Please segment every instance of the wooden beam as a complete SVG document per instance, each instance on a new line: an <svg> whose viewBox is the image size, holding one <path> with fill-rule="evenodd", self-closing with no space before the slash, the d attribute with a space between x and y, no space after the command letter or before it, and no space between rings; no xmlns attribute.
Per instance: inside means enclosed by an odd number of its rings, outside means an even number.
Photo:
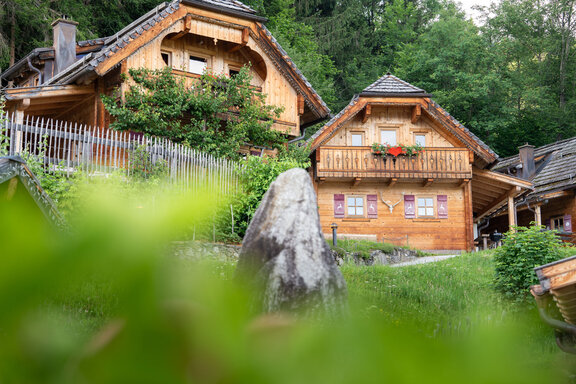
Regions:
<svg viewBox="0 0 576 384"><path fill-rule="evenodd" d="M462 188L467 186L467 185L470 181L470 179L463 179L461 183L459 184L459 188Z"/></svg>
<svg viewBox="0 0 576 384"><path fill-rule="evenodd" d="M249 29L247 28L243 28L242 30L241 43L242 44L236 45L229 50L227 51L230 53L234 52L240 49L248 44L250 34L249 33Z"/></svg>
<svg viewBox="0 0 576 384"><path fill-rule="evenodd" d="M325 177L322 177L318 178L318 184L321 184L325 182L326 180L326 178Z"/></svg>
<svg viewBox="0 0 576 384"><path fill-rule="evenodd" d="M520 187L515 187L505 192L500 196L492 201L494 202L488 206L477 215L477 220L479 220L488 214L492 211L505 205L507 200L510 196L515 197L519 192Z"/></svg>
<svg viewBox="0 0 576 384"><path fill-rule="evenodd" d="M297 107L298 115L300 115L300 116L304 114L305 105L305 101L303 95L299 94L297 96Z"/></svg>
<svg viewBox="0 0 576 384"><path fill-rule="evenodd" d="M421 105L419 104L417 104L413 107L412 112L412 116L411 120L412 124L416 124L419 120L421 116Z"/></svg>
<svg viewBox="0 0 576 384"><path fill-rule="evenodd" d="M169 40L176 40L188 34L191 28L192 24L192 18L191 14L187 14L183 20L184 22L183 30L175 35L169 38Z"/></svg>
<svg viewBox="0 0 576 384"><path fill-rule="evenodd" d="M434 181L434 179L426 179L423 184L423 187L429 187Z"/></svg>
<svg viewBox="0 0 576 384"><path fill-rule="evenodd" d="M563 197L569 197L573 194L569 191L560 191L556 192L550 193L540 196L540 199L551 199Z"/></svg>
<svg viewBox="0 0 576 384"><path fill-rule="evenodd" d="M398 180L397 178L391 178L388 184L389 188L390 187L396 184Z"/></svg>
<svg viewBox="0 0 576 384"><path fill-rule="evenodd" d="M32 98L34 99L46 97L47 98L53 98L61 96L69 96L90 94L94 92L93 86L61 85L56 86L45 86L22 88L8 89L5 94L8 101L16 100L20 100Z"/></svg>
<svg viewBox="0 0 576 384"><path fill-rule="evenodd" d="M537 226L542 225L541 204L538 204L536 205L535 206L535 220Z"/></svg>
<svg viewBox="0 0 576 384"><path fill-rule="evenodd" d="M464 189L464 196L465 213L464 217L465 221L465 237L466 241L467 251L470 252L474 249L473 215L472 196L472 187L471 183L467 183Z"/></svg>
<svg viewBox="0 0 576 384"><path fill-rule="evenodd" d="M362 178L357 177L355 178L354 179L352 185L354 187L358 186L361 183L362 179Z"/></svg>
<svg viewBox="0 0 576 384"><path fill-rule="evenodd" d="M362 119L362 123L366 123L371 114L371 110L372 108L371 104L366 104L366 105L363 111Z"/></svg>
<svg viewBox="0 0 576 384"><path fill-rule="evenodd" d="M532 188L532 182L513 177L491 171L476 169L476 167L473 171L474 175L485 178L490 180L497 181L502 183L527 189Z"/></svg>
<svg viewBox="0 0 576 384"><path fill-rule="evenodd" d="M64 115L68 113L74 109L79 107L84 104L90 101L92 101L92 98L96 96L90 96L92 97L88 97L82 101L81 101L78 103L74 104L70 107L64 110L57 115L56 116L55 118L58 119Z"/></svg>
<svg viewBox="0 0 576 384"><path fill-rule="evenodd" d="M516 211L514 201L514 194L510 194L508 197L508 212L509 230L513 232L515 232L514 228L512 227L517 225L516 218Z"/></svg>

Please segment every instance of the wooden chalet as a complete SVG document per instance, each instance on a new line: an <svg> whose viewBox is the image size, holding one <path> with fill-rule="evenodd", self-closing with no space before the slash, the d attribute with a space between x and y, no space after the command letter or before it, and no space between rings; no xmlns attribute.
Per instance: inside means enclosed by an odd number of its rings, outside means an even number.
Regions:
<svg viewBox="0 0 576 384"><path fill-rule="evenodd" d="M536 148L530 145L525 145L519 148L519 154L502 160L494 167L493 171L522 178L533 183L534 189L525 194L522 198L515 203L516 209L517 224L523 226L529 226L531 222L535 222L539 225L544 225L549 229L557 230L562 239L576 243L576 237L573 230L573 217L576 217L576 137ZM508 230L509 216L508 209L494 214L487 226L487 232L497 231L502 232Z"/></svg>
<svg viewBox="0 0 576 384"><path fill-rule="evenodd" d="M313 163L311 170L317 193L321 224L326 237L331 237L331 224L336 223L339 236L377 241L383 241L434 251L473 250L477 223L532 187L532 183L513 176L487 170L499 158L490 148L431 99L426 92L394 76L387 74L365 89L310 139ZM416 156L374 154L371 147L374 142L395 146L420 144L424 150Z"/></svg>
<svg viewBox="0 0 576 384"><path fill-rule="evenodd" d="M100 99L100 94L111 94L118 86L123 94L128 88L122 77L131 68L159 69L170 65L174 74L183 78L191 84L205 71L232 75L247 63L251 65L251 85L266 95L268 105L284 106L284 111L274 123L273 128L287 134L287 138L299 136L303 128L329 117L329 109L264 25L265 19L257 15L254 10L236 0L176 0L160 5L111 37L76 42L76 22L60 19L53 23L54 47L36 49L0 75L2 84L9 87L4 91L8 111L19 115L38 116L101 127L109 126L109 117Z"/></svg>

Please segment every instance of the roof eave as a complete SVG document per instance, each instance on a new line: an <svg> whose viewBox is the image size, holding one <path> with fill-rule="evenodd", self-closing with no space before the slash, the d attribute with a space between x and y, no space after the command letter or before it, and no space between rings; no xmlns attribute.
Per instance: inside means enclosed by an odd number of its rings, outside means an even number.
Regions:
<svg viewBox="0 0 576 384"><path fill-rule="evenodd" d="M201 1L193 0L182 0L181 3L183 4L190 5L209 10L213 10L227 15L240 17L251 20L261 22L267 22L268 20L267 18L250 13L232 9L223 6L219 6L214 4L208 4Z"/></svg>
<svg viewBox="0 0 576 384"><path fill-rule="evenodd" d="M417 97L428 98L433 96L432 94L424 93L420 93L416 92L412 93L395 93L373 92L363 92L358 96L363 97L384 97L407 98L412 98Z"/></svg>

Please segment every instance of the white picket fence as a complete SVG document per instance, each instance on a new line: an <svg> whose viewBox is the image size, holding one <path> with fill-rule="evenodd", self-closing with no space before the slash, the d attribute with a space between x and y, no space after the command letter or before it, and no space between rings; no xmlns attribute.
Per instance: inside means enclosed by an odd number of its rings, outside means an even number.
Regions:
<svg viewBox="0 0 576 384"><path fill-rule="evenodd" d="M26 152L39 156L43 154L45 167L51 172L64 172L69 175L79 169L89 175L107 174L118 169L131 170L133 150L144 145L153 163L164 160L168 166L171 182L183 190L190 191L206 190L216 193L228 194L236 192L239 186L237 167L234 162L197 151L163 138L147 137L139 133L123 132L73 123L41 118L25 117L23 123L17 123L15 115L2 115L0 121L0 141L4 138L7 142L8 155L16 155Z"/></svg>

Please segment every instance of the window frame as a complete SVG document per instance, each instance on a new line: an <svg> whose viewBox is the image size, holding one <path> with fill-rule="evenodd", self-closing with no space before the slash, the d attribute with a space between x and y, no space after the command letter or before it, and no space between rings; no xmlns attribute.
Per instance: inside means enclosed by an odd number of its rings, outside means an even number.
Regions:
<svg viewBox="0 0 576 384"><path fill-rule="evenodd" d="M211 56L193 51L188 51L187 54L186 71L193 74L200 75L208 71L212 68L211 57ZM192 61L192 57L201 59L205 60L206 66L203 71L199 73L197 72L192 72L190 62Z"/></svg>
<svg viewBox="0 0 576 384"><path fill-rule="evenodd" d="M379 127L379 134L380 144L388 144L392 146L397 146L399 141L399 128L397 127ZM383 136L382 137L383 132L394 132L394 137L395 143L391 143L385 142Z"/></svg>
<svg viewBox="0 0 576 384"><path fill-rule="evenodd" d="M365 137L365 132L363 131L350 131L350 146L353 147L358 147L365 146L366 142ZM353 137L355 136L360 136L361 138L361 144L359 145L354 145L353 142Z"/></svg>
<svg viewBox="0 0 576 384"><path fill-rule="evenodd" d="M162 49L161 48L160 53L161 59L165 66L173 68L173 52L168 50ZM165 53L168 57L168 63L165 62L163 56Z"/></svg>
<svg viewBox="0 0 576 384"><path fill-rule="evenodd" d="M437 197L429 195L416 195L415 198L416 218L437 218ZM433 205L429 206L425 203L423 207L420 205L420 199L431 200L432 204ZM425 214L421 215L420 210L422 207L425 211ZM431 209L432 213L431 215L426 214L428 209Z"/></svg>
<svg viewBox="0 0 576 384"><path fill-rule="evenodd" d="M367 196L366 195L354 194L346 194L345 197L345 218L365 218L367 217L366 200ZM351 208L349 205L349 198L360 199L361 199L362 203L362 214L352 214L352 216L349 212L350 207ZM360 206L355 205L354 204L355 213L357 213L356 209ZM355 204L356 202L358 200L355 200Z"/></svg>
<svg viewBox="0 0 576 384"><path fill-rule="evenodd" d="M414 145L418 144L417 138L418 136L422 136L424 139L424 145L420 144L423 147L430 147L429 134L425 132L414 132L414 141L413 139Z"/></svg>
<svg viewBox="0 0 576 384"><path fill-rule="evenodd" d="M564 215L558 215L560 216L555 216L550 218L550 229L553 230L557 230L563 232L564 230ZM556 226L556 222L557 220L561 220L561 224L558 226Z"/></svg>

